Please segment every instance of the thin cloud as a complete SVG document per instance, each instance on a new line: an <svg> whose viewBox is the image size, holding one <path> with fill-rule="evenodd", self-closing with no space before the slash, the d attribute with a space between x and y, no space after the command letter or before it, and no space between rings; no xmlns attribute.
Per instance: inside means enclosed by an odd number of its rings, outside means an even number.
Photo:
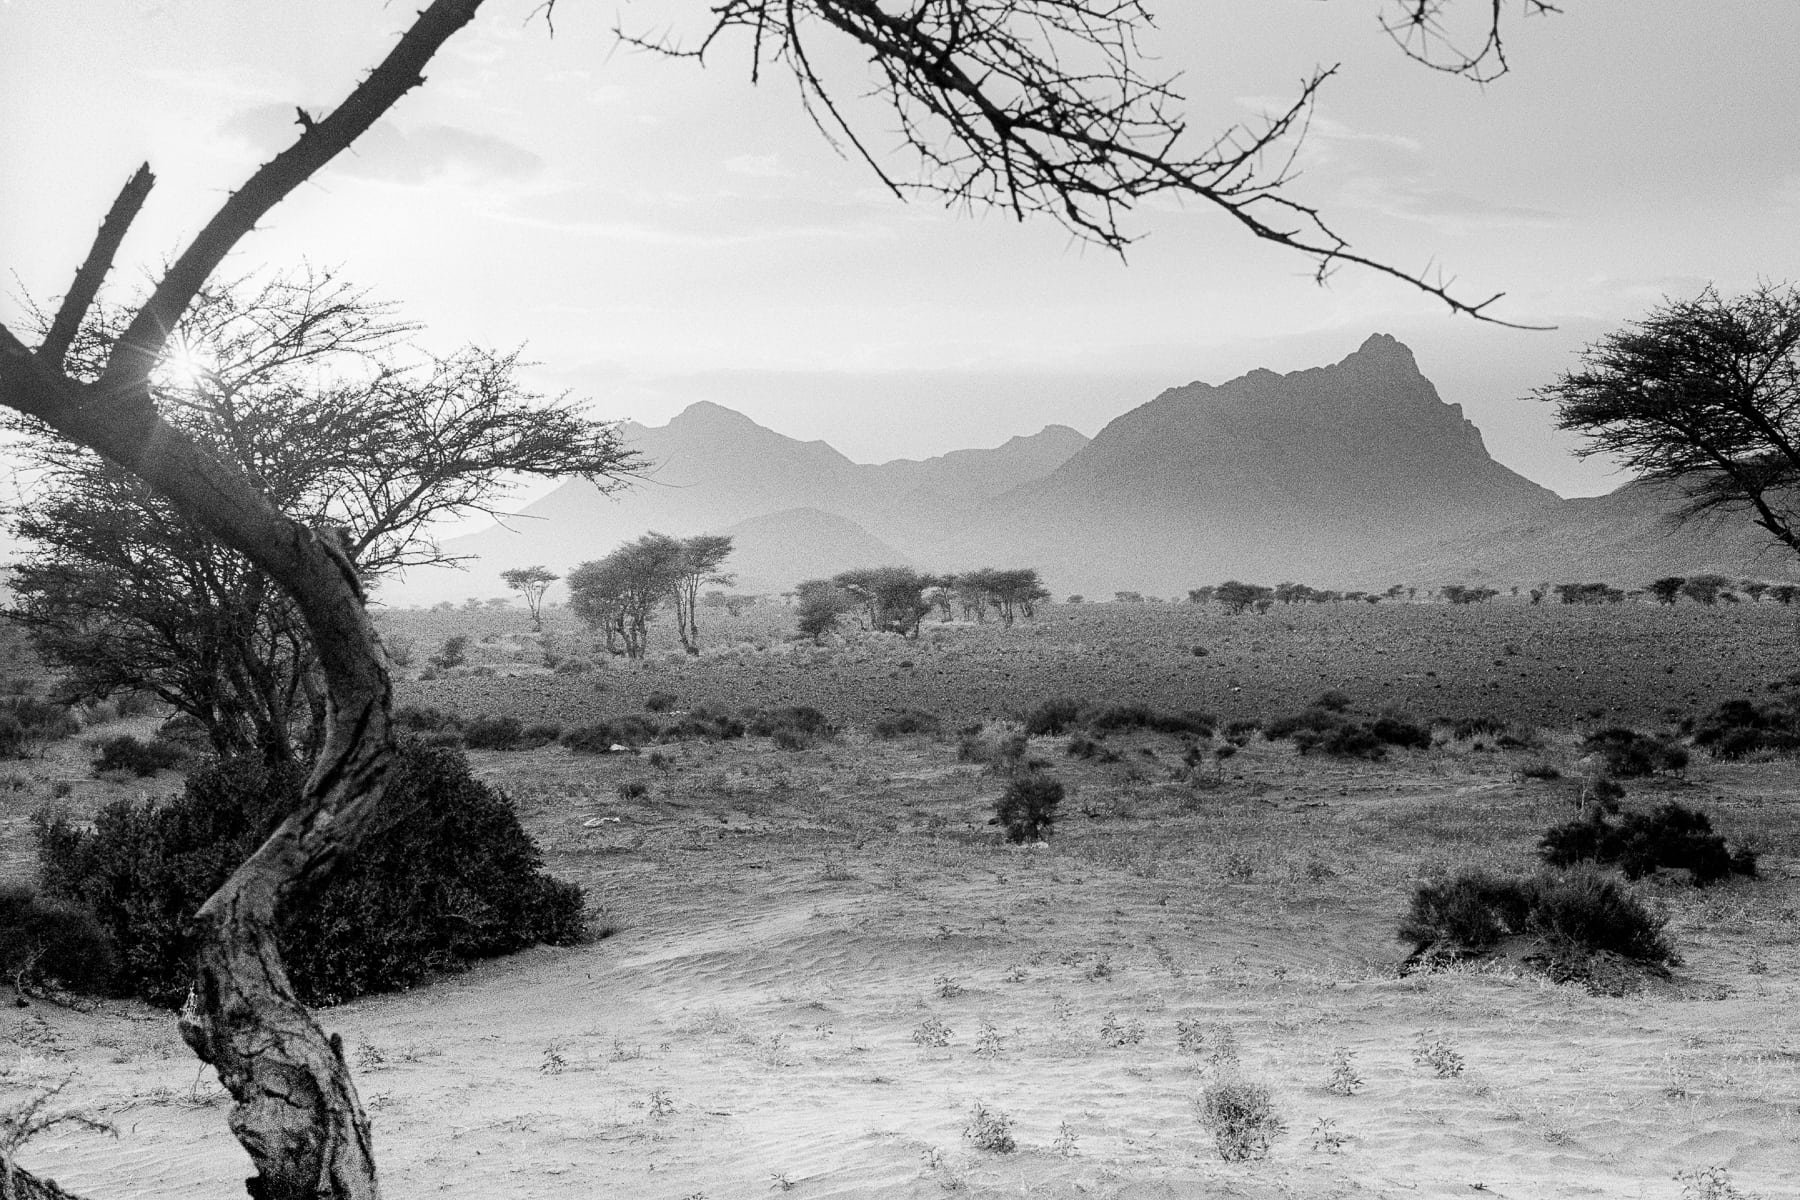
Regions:
<svg viewBox="0 0 1800 1200"><path fill-rule="evenodd" d="M405 130L390 120L378 123L334 165L351 177L415 186L457 179L486 182L528 180L543 171L543 160L536 154L502 138L440 123ZM261 147L279 145L293 137L298 115L293 105L264 104L238 111L221 126L221 132Z"/></svg>

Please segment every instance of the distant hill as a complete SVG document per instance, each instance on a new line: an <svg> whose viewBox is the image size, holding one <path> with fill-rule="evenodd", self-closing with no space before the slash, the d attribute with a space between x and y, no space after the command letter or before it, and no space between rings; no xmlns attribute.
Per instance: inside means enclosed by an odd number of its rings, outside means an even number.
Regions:
<svg viewBox="0 0 1800 1200"><path fill-rule="evenodd" d="M1058 589L1105 594L1119 587L1169 593L1232 576L1259 579L1294 578L1325 585L1344 580L1373 557L1390 557L1397 548L1527 515L1560 504L1558 496L1495 462L1459 406L1443 403L1405 345L1378 333L1336 365L1282 375L1261 369L1216 387L1198 382L1168 391L1115 420L1060 468L999 498L946 546L955 565L1003 559L1039 564Z"/></svg>
<svg viewBox="0 0 1800 1200"><path fill-rule="evenodd" d="M806 579L827 578L852 568L888 565L915 565L904 555L846 518L811 508L802 508L756 517L722 530L733 539L733 554L725 566L737 576L731 590L756 594L780 594Z"/></svg>
<svg viewBox="0 0 1800 1200"><path fill-rule="evenodd" d="M1800 579L1800 562L1743 516L1711 517L1681 524L1671 515L1681 508L1682 494L1674 485L1637 481L1599 497L1564 500L1521 521L1445 537L1375 564L1357 577L1363 585L1382 586L1398 581L1433 587L1448 583L1530 587L1543 582L1605 582L1630 590L1667 575L1722 574L1732 578Z"/></svg>
<svg viewBox="0 0 1800 1200"><path fill-rule="evenodd" d="M961 519L993 497L1052 470L1087 444L1084 435L1060 425L986 449L959 450L936 458L859 465L821 441L798 441L768 429L729 408L705 402L692 405L663 426L625 425L622 439L649 463L642 479L607 496L586 481L570 481L500 525L445 543L452 554L475 556L465 569L416 570L383 586L383 599L394 605L507 594L498 577L506 568L541 564L562 573L652 529L679 536L724 532L752 522L744 534L766 548L758 565L749 557L751 542L743 542L725 567L747 578L788 579L794 572L778 568L770 531L786 528L794 538L788 553L819 568L791 579L830 574L863 564L864 550L883 546L890 562L930 559L937 527ZM839 548L849 557L830 570L826 547ZM826 527L818 519L830 515L843 523Z"/></svg>
<svg viewBox="0 0 1800 1200"><path fill-rule="evenodd" d="M1679 501L1666 487L1630 486L1603 498L1565 500L1492 460L1477 428L1424 377L1408 347L1376 333L1336 364L1288 373L1257 370L1217 386L1198 382L1172 388L1115 419L1091 440L1061 425L995 447L874 465L856 464L823 442L790 439L718 404L695 404L661 427L627 425L624 437L652 463L641 483L609 497L583 482L568 483L500 527L449 543L454 552L481 556L472 573L428 572L383 590L390 604L501 594L500 570L539 562L561 573L651 529L678 535L729 531L739 546L727 567L740 575L740 590L785 591L797 580L882 561L942 572L984 565L1037 567L1054 593L1102 596L1126 589L1169 596L1232 577L1270 583L1290 579L1326 587L1436 586L1449 581L1501 585L1587 580L1637 587L1661 575L1716 571L1730 576L1784 578L1794 569L1747 521L1673 528L1665 516Z"/></svg>

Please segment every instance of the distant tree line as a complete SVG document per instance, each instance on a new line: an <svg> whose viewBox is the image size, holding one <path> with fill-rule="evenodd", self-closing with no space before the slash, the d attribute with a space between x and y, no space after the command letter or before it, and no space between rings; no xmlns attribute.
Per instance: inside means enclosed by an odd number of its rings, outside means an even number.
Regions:
<svg viewBox="0 0 1800 1200"><path fill-rule="evenodd" d="M652 531L597 560L582 563L568 575L569 607L580 620L603 635L608 652L635 660L645 657L653 615L666 607L675 613L678 639L688 655L700 654L699 589L707 583L731 583L732 577L719 569L732 550L732 539L725 535L700 535L683 539Z"/></svg>
<svg viewBox="0 0 1800 1200"><path fill-rule="evenodd" d="M1034 618L1037 605L1051 597L1035 568L983 568L955 574L931 575L903 566L882 566L844 571L828 579L807 580L798 585L793 594L799 634L819 642L846 618L853 618L859 628L917 637L924 618L935 609L942 621L960 619L984 622L992 617L1008 628L1019 618Z"/></svg>

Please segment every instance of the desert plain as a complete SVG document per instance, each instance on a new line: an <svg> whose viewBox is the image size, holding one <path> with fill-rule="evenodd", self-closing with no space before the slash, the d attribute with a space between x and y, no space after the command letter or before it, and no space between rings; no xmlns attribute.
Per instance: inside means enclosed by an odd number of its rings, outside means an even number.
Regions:
<svg viewBox="0 0 1800 1200"><path fill-rule="evenodd" d="M389 1197L1028 1197L1800 1197L1800 781L1791 755L1720 761L1696 749L1685 772L1627 781L1627 807L1677 800L1704 809L1727 839L1759 849L1759 875L1702 889L1667 871L1630 885L1667 916L1680 963L1613 996L1550 980L1514 955L1404 975L1396 924L1415 886L1472 867L1527 874L1543 829L1570 816L1585 732L1611 724L1657 731L1735 695L1764 699L1794 685L1795 615L1782 607L1533 606L1505 598L1464 610L1439 604L1323 605L1235 617L1182 605L1056 605L1011 628L927 622L918 640L861 634L818 647L785 639L779 614L713 615L698 659L657 649L645 664L601 662L560 611L535 635L520 611L390 612L383 633L408 651L400 703L572 725L634 711L659 693L683 707L819 706L841 730L796 750L759 738L684 741L598 756L560 747L468 753L478 775L510 794L552 873L586 889L592 941L486 961L403 994L368 997L317 1013L355 1062ZM64 1126L31 1141L19 1161L88 1198L236 1196L250 1164L226 1127L227 1098L176 1037L173 1014L131 1002L36 1000L0 1016L6 1092L66 1079L59 1103L111 1124L116 1137ZM988 820L1004 781L985 757L1036 703L1057 695L1266 721L1331 688L1364 713L1399 707L1433 726L1432 746L1344 760L1253 735L1233 754L1145 730L1108 736L1104 756L1070 757L1068 735L1032 737L1027 748L1069 791L1045 846L1012 846ZM31 878L29 815L51 796L80 814L116 797L177 791L180 777L95 778L79 738L0 768L1 877ZM1263 1157L1225 1162L1197 1113L1203 1091L1230 1077L1266 1084L1281 1128ZM940 717L940 731L877 737L879 715L908 708ZM1489 735L1454 737L1453 719L1484 716L1526 736L1509 749ZM426 670L428 652L458 632L471 641L465 666Z"/></svg>

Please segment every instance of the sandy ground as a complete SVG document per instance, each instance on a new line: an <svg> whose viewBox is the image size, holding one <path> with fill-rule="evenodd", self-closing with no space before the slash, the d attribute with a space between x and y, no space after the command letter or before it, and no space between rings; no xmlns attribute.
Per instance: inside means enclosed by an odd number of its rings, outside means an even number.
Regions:
<svg viewBox="0 0 1800 1200"><path fill-rule="evenodd" d="M1150 1197L1728 1197L1685 1173L1721 1167L1741 1195L1800 1197L1800 826L1792 761L1696 767L1691 782L1634 789L1633 804L1665 791L1708 807L1728 836L1757 835L1769 848L1763 878L1699 892L1674 879L1645 885L1670 910L1683 961L1673 981L1624 999L1595 997L1508 967L1398 978L1394 920L1419 878L1473 863L1525 870L1536 833L1566 810L1556 786L1516 780L1517 757L1455 749L1401 754L1381 765L1298 758L1288 745L1253 744L1203 789L1166 782L1174 743L1147 738L1120 764L1071 763L1051 738L1036 747L1072 785L1063 827L1048 850L1009 849L984 822L1000 783L938 740L872 744L857 738L796 754L753 743L675 748L661 770L641 758L579 758L560 749L474 756L478 771L511 791L556 873L582 882L611 936L580 948L535 950L403 993L322 1012L358 1065L389 1196L890 1197L968 1195ZM110 1002L85 1013L40 1002L0 1015L0 1060L9 1097L30 1081L74 1075L62 1099L114 1122L118 1138L58 1130L28 1145L20 1161L92 1198L237 1196L249 1163L227 1131L221 1091L178 1042L168 1013ZM1287 1129L1262 1161L1224 1163L1195 1116L1203 1089L1230 1075L1267 1084ZM976 1102L1013 1118L1014 1152L984 1151L963 1136ZM21 788L6 803L6 874L18 871ZM1332 1057L1346 1053L1360 1084L1347 1096L1326 1088ZM615 786L629 777L651 782L648 800L620 801ZM1418 1056L1430 1047L1459 1072L1441 1075Z"/></svg>

